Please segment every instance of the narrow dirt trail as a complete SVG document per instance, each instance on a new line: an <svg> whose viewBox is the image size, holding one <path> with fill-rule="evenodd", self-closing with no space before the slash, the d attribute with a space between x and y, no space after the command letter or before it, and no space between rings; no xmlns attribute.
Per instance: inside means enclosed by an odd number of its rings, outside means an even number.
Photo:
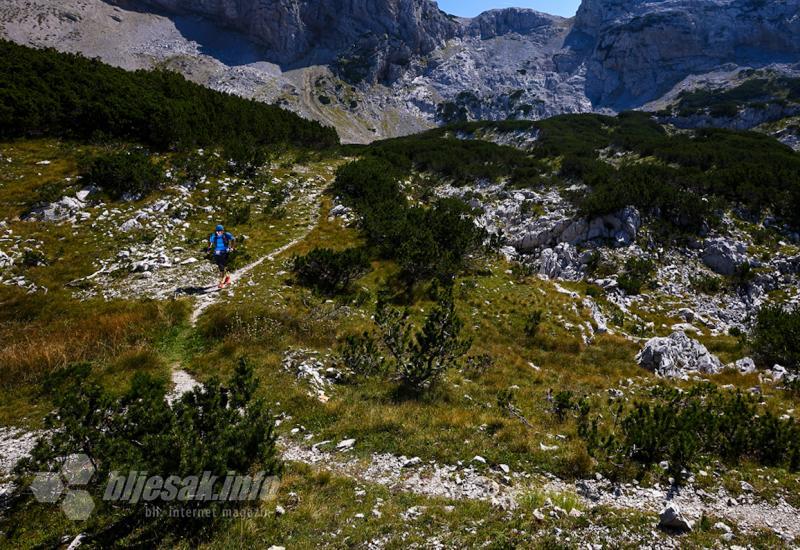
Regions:
<svg viewBox="0 0 800 550"><path fill-rule="evenodd" d="M291 241L237 270L231 274L231 282L229 288L233 289L240 280L253 270L265 262L273 260L305 239L317 226L320 214L320 204L318 203L319 193L316 193L309 197L309 201L315 205L309 224L305 228L304 232ZM190 316L190 325L194 327L202 313L219 299L221 291L215 288L210 288L209 291L199 297L194 307Z"/></svg>

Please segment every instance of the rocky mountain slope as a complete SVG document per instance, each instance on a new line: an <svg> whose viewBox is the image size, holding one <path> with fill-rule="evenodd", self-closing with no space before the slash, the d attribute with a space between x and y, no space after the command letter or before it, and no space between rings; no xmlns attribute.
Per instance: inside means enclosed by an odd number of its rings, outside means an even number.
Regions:
<svg viewBox="0 0 800 550"><path fill-rule="evenodd" d="M692 77L715 71L767 66L784 74L800 59L799 1L757 2L746 0L661 1L585 0L575 18L566 19L517 8L490 11L470 20L444 15L431 0L405 0L341 3L330 1L253 2L248 0L115 2L116 6L99 0L12 0L0 6L0 35L21 43L81 52L127 68L163 66L213 88L280 104L299 113L335 126L346 141L359 142L407 134L454 120L501 119L540 119L553 114L638 108L694 81Z"/></svg>
<svg viewBox="0 0 800 550"><path fill-rule="evenodd" d="M767 2L750 0L670 0L666 1L626 0L585 0L578 11L573 31L590 37L593 44L586 58L587 76L587 94L595 104L628 108L659 97L687 75L705 73L729 63L742 66L757 66L776 61L796 62L800 53L800 1Z"/></svg>

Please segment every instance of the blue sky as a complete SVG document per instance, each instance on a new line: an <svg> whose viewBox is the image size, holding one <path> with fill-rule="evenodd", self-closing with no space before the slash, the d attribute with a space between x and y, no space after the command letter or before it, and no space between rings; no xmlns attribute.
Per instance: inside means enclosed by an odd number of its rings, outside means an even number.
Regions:
<svg viewBox="0 0 800 550"><path fill-rule="evenodd" d="M522 7L535 9L542 12L570 17L576 13L581 0L438 0L439 7L446 12L460 16L471 17L490 9L512 7Z"/></svg>

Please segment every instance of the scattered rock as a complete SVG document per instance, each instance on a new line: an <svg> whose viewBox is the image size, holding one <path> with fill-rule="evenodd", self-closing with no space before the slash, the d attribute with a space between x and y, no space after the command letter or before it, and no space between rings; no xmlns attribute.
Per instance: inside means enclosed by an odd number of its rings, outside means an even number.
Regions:
<svg viewBox="0 0 800 550"><path fill-rule="evenodd" d="M735 368L737 368L741 374L748 374L756 371L756 367L755 363L752 358L748 357L735 361Z"/></svg>
<svg viewBox="0 0 800 550"><path fill-rule="evenodd" d="M343 378L342 374L334 368L328 367L316 356L316 352L308 350L289 350L284 357L283 365L284 369L294 374L300 380L306 381L314 391L311 395L316 396L321 402L326 402L328 399L326 392L332 384L340 382Z"/></svg>
<svg viewBox="0 0 800 550"><path fill-rule="evenodd" d="M354 439L346 439L341 441L336 445L336 449L340 451L344 451L352 449L354 447L356 440Z"/></svg>
<svg viewBox="0 0 800 550"><path fill-rule="evenodd" d="M4 269L12 267L14 264L14 259L2 251L0 251L0 269Z"/></svg>
<svg viewBox="0 0 800 550"><path fill-rule="evenodd" d="M659 527L665 529L683 532L691 531L693 528L693 522L683 517L677 504L671 503L666 506L659 516Z"/></svg>
<svg viewBox="0 0 800 550"><path fill-rule="evenodd" d="M732 531L731 527L726 524L722 522L718 522L714 524L713 528L718 531L721 531L725 533L731 533Z"/></svg>
<svg viewBox="0 0 800 550"><path fill-rule="evenodd" d="M697 372L705 374L714 374L720 372L722 365L718 358L709 352L701 343L686 336L685 332L675 332L668 337L656 337L647 342L636 358L638 364L664 378L678 378L687 379L689 373Z"/></svg>
<svg viewBox="0 0 800 550"><path fill-rule="evenodd" d="M23 219L27 221L33 221L56 222L72 219L86 207L86 203L75 197L70 197L64 196L58 201L38 206L31 210Z"/></svg>

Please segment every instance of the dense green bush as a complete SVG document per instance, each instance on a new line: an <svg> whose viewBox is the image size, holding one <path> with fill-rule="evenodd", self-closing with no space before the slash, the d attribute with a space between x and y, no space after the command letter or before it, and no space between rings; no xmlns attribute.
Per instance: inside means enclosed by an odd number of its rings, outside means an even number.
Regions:
<svg viewBox="0 0 800 550"><path fill-rule="evenodd" d="M541 323L543 318L543 314L542 310L534 310L528 314L525 323L524 329L525 335L529 338L534 338L538 334Z"/></svg>
<svg viewBox="0 0 800 550"><path fill-rule="evenodd" d="M712 295L719 293L723 288L723 279L717 276L711 275L699 275L699 276L691 279L692 288L705 294Z"/></svg>
<svg viewBox="0 0 800 550"><path fill-rule="evenodd" d="M252 474L257 467L267 475L280 474L281 466L275 447L272 418L263 401L254 397L259 385L248 362L241 360L228 384L224 386L214 379L184 395L170 406L165 399L166 382L140 373L135 375L131 386L120 395L107 391L95 382L88 364L76 365L53 378L56 409L46 420L47 431L37 444L30 459L19 467L24 475L42 471L57 471L65 457L75 453L86 454L97 469L87 489L95 495L95 503L101 503L106 481L114 471L126 475L132 471L163 476L201 476L205 471L218 478L212 491L219 492L222 478L229 473ZM106 503L95 513L108 514L112 525L104 527L102 532L89 534L107 538L100 546L108 546L117 537L126 536L128 530L148 522L145 501L116 501L112 511ZM191 500L180 504L197 508L243 506L244 502Z"/></svg>
<svg viewBox="0 0 800 550"><path fill-rule="evenodd" d="M638 295L641 291L650 281L655 268L654 263L650 260L643 258L638 258L634 257L627 260L623 273L618 276L618 286L629 295Z"/></svg>
<svg viewBox="0 0 800 550"><path fill-rule="evenodd" d="M471 341L461 336L463 321L457 316L451 286L439 292L437 304L428 315L421 329L416 329L409 321L407 313L388 306L385 302L379 301L375 316L375 320L380 332L382 344L390 355L388 370L394 372L403 386L417 392L432 388L448 369L457 367L471 347Z"/></svg>
<svg viewBox="0 0 800 550"><path fill-rule="evenodd" d="M381 356L381 351L377 340L369 333L364 333L360 335L351 335L347 336L339 352L339 358L342 364L354 375L358 377L366 377L381 374L385 366L385 362Z"/></svg>
<svg viewBox="0 0 800 550"><path fill-rule="evenodd" d="M294 256L293 261L293 270L297 279L300 284L313 288L325 294L331 295L347 291L352 281L367 271L370 265L368 257L365 250L361 248L353 248L338 252L327 248L316 248L304 256Z"/></svg>
<svg viewBox="0 0 800 550"><path fill-rule="evenodd" d="M450 132L458 132L460 127L456 126L411 136L383 141L373 144L364 151L367 155L383 159L391 163L397 169L407 173L412 168L421 172L433 173L458 185L468 184L480 180L497 180L503 177L508 177L511 183L517 185L537 185L545 169L544 163L530 155L513 147L499 145L481 140L459 139L450 136Z"/></svg>
<svg viewBox="0 0 800 550"><path fill-rule="evenodd" d="M431 277L437 277L446 280L463 267L467 256L477 251L482 245L485 233L474 225L471 210L461 201L454 199L439 199L429 207L411 206L397 184L401 173L391 164L382 159L367 158L346 165L337 172L334 191L361 215L361 226L369 246L374 248L380 257L396 260L402 268L404 278L411 283Z"/></svg>
<svg viewBox="0 0 800 550"><path fill-rule="evenodd" d="M469 134L492 130L499 132L523 131L538 132L538 138L526 162L509 157L507 165L492 162L498 153L487 152L488 157L476 156L468 162L477 165L482 158L494 171L494 177L510 176L523 165L536 166L536 160L561 159L560 177L581 180L592 188L589 196L576 195L575 201L587 215L606 214L627 205L635 205L647 213L656 215L688 230L697 231L705 221L713 220L717 206L728 204L740 205L757 214L769 208L795 227L800 227L800 155L771 137L757 133L715 129L703 129L691 132L669 134L648 113L630 112L615 117L591 114L559 116L536 122L517 121L465 123L427 134L434 137L451 130ZM628 153L631 159L614 166L600 160L601 153ZM485 154L477 147L472 154ZM493 144L483 143L488 151Z"/></svg>
<svg viewBox="0 0 800 550"><path fill-rule="evenodd" d="M741 107L754 107L766 101L800 101L800 78L785 77L769 78L753 78L735 87L727 89L700 89L681 92L675 105L677 113L681 116L689 116L707 111L713 116L735 116Z"/></svg>
<svg viewBox="0 0 800 550"><path fill-rule="evenodd" d="M151 158L148 153L140 149L133 149L114 152L100 155L89 160L83 170L83 176L86 183L95 185L102 189L115 199L120 198L125 195L138 196L144 196L157 189L162 183L164 175L162 167Z"/></svg>
<svg viewBox="0 0 800 550"><path fill-rule="evenodd" d="M336 145L338 141L335 131L273 106L214 91L188 81L176 73L164 70L130 72L76 55L61 53L51 49L38 50L0 40L0 138L30 136L60 136L80 138L100 138L105 136L142 142L159 149L239 142L259 145L285 143L308 147L326 147Z"/></svg>
<svg viewBox="0 0 800 550"><path fill-rule="evenodd" d="M632 461L644 465L650 465L665 460L669 461L670 471L676 476L696 463L703 455L720 458L732 465L745 460L753 460L766 466L784 466L794 471L800 470L800 427L793 419L781 420L771 412L760 410L758 397L740 393L720 392L713 384L697 385L687 392L672 388L653 388L651 401L638 401L629 407L621 402L614 406L613 421L604 421L601 416L592 417L588 406L582 407L579 416L579 433L586 441L591 453L598 457L607 459L616 464Z"/></svg>
<svg viewBox="0 0 800 550"><path fill-rule="evenodd" d="M750 335L750 344L759 361L769 368L776 363L795 371L800 371L800 307L796 307L792 310L787 310L779 305L761 307L757 315L755 325Z"/></svg>

